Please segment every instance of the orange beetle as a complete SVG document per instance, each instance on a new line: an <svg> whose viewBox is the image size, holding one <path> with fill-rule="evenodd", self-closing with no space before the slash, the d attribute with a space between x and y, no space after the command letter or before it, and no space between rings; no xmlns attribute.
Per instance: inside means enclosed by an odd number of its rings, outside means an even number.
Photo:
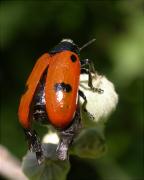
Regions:
<svg viewBox="0 0 144 180"><path fill-rule="evenodd" d="M59 130L60 137L60 141L57 150L57 155L59 159L63 160L67 159L68 148L77 132L81 127L80 123L81 123L79 103L79 94L84 100L83 106L84 110L87 101L85 96L83 92L79 90L79 85L80 73L87 73L89 76L89 80L88 84L92 89L92 90L100 92L101 91L93 87L92 82L91 72L94 72L94 68L92 64L88 59L80 60L79 57L80 50L86 46L94 41L94 39L90 41L82 47L80 48L70 39L64 39L48 53L46 53L39 58L30 75L26 83L27 89L25 93L22 97L20 103L18 112L19 120L23 128L28 141L29 149L35 153L39 164L41 163L44 157L41 144L39 139L35 131L31 129L31 124L32 120L44 123L48 123L52 124L55 128Z"/></svg>

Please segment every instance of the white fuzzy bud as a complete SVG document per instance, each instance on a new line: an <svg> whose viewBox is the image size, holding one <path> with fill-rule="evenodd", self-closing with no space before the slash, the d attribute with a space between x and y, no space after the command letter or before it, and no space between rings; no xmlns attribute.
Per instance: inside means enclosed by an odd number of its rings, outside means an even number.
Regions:
<svg viewBox="0 0 144 180"><path fill-rule="evenodd" d="M82 74L80 77L80 90L82 90L85 95L87 99L86 109L88 112L89 118L95 122L98 122L102 120L106 120L106 119L110 114L115 109L118 102L118 96L115 90L113 83L108 80L105 76L99 75L96 74L96 75L93 74L92 82L94 87L99 89L103 90L103 93L100 93L92 91L90 87L88 85L88 75ZM81 97L80 100L81 105L84 101Z"/></svg>

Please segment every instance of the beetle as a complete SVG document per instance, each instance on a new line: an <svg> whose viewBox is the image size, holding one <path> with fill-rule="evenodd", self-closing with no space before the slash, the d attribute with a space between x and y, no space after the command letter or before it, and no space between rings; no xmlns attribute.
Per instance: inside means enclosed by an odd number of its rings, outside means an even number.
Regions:
<svg viewBox="0 0 144 180"><path fill-rule="evenodd" d="M32 122L34 121L39 122L43 124L47 124L49 123L59 131L60 140L56 152L58 159L62 160L66 160L68 157L68 149L72 142L75 137L78 133L81 128L81 122L80 109L79 96L83 98L85 102L81 105L86 112L86 105L87 101L86 97L83 92L79 90L80 74L84 73L88 74L89 78L88 83L89 87L94 91L100 93L103 91L100 89L94 88L92 82L92 75L95 71L93 63L88 59L80 60L80 51L94 41L96 40L93 39L80 48L70 39L64 39L57 45L48 53L43 54L37 61L26 83L26 91L22 96L20 102L18 113L19 120L24 130L25 135L27 139L29 148L31 151L36 153L36 157L39 164L43 161L44 157L42 148L40 140L36 132L32 127Z"/></svg>

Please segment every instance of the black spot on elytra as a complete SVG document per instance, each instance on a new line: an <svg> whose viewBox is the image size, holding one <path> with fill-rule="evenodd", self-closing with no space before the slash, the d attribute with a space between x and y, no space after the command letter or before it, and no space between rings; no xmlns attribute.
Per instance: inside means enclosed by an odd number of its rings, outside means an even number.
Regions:
<svg viewBox="0 0 144 180"><path fill-rule="evenodd" d="M72 89L71 85L69 84L64 84L64 88L66 92L70 92Z"/></svg>
<svg viewBox="0 0 144 180"><path fill-rule="evenodd" d="M70 58L71 58L72 62L74 62L78 59L77 58L73 53Z"/></svg>
<svg viewBox="0 0 144 180"><path fill-rule="evenodd" d="M70 84L67 84L63 82L61 83L56 83L54 86L54 88L56 92L59 91L63 91L68 93L72 91L72 88Z"/></svg>

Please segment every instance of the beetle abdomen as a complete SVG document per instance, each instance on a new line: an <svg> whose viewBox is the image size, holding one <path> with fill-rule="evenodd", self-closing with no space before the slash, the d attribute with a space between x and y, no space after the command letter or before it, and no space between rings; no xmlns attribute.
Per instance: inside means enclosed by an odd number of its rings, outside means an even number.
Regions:
<svg viewBox="0 0 144 180"><path fill-rule="evenodd" d="M48 118L46 110L45 92L45 86L46 74L47 70L42 77L40 81L36 90L32 105L31 109L32 118L34 121L46 124L48 123Z"/></svg>

